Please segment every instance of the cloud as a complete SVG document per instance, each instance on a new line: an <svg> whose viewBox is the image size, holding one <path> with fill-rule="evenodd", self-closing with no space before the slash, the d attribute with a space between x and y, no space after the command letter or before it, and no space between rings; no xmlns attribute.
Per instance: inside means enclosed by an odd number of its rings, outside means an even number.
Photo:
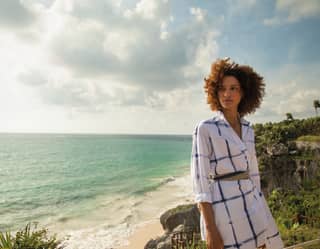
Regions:
<svg viewBox="0 0 320 249"><path fill-rule="evenodd" d="M87 112L91 113L96 112L104 112L116 106L137 106L144 105L145 101L143 89L122 86L120 87L111 84L107 84L101 80L91 80L71 77L71 75L58 70L51 71L42 69L42 71L30 69L30 70L20 73L18 76L19 81L23 83L27 86L32 87L34 91L44 104L66 108L72 108L78 112Z"/></svg>
<svg viewBox="0 0 320 249"><path fill-rule="evenodd" d="M155 0L124 1L118 0L48 0L42 1L24 0L10 2L0 1L1 42L0 53L2 57L2 65L0 69L1 81L4 86L1 100L3 120L9 120L2 130L9 130L13 127L23 127L23 123L34 130L41 126L43 131L49 127L53 130L74 131L76 126L79 131L95 130L99 126L99 131L126 132L153 132L174 130L189 133L196 122L211 115L203 90L203 79L209 72L212 61L227 51L232 56L247 64L248 52L237 49L241 44L249 39L237 35L237 31L254 31L255 25L248 25L247 18L252 18L252 13L265 16L270 6L262 5L268 9L261 8L261 3L255 0L228 1L224 3L208 3L195 6L193 0L177 4L171 1ZM265 74L267 81L267 94L262 106L253 118L262 122L284 118L286 112L291 112L296 118L315 114L312 105L313 99L319 99L319 91L316 85L320 76L318 72L319 64L312 64L309 60L298 65L285 65L275 71L275 64L270 63L262 70L271 70ZM315 1L305 2L303 7L299 1L278 1L275 6L275 18L265 19L265 25L272 25L293 22L319 15ZM291 41L285 45L289 48L289 61L294 61L305 42ZM252 48L259 65L265 65L262 61L257 48ZM35 128L33 124L39 122L43 124ZM237 39L232 38L231 33L236 34ZM133 124L128 129L128 123Z"/></svg>
<svg viewBox="0 0 320 249"><path fill-rule="evenodd" d="M320 2L317 0L300 1L298 0L277 0L276 5L276 10L275 8L276 15L273 17L264 19L264 24L267 26L271 26L278 25L286 23L294 23L299 21L303 19L311 18L315 17L316 18L320 16Z"/></svg>
<svg viewBox="0 0 320 249"><path fill-rule="evenodd" d="M130 12L130 18L132 18L132 16L136 15L144 19L148 20L152 20L157 18L158 16L162 16L163 12L162 11L164 6L167 6L167 2L162 2L166 4L160 5L157 1L153 0L140 0L136 5L135 9L131 11L129 9L126 13Z"/></svg>
<svg viewBox="0 0 320 249"><path fill-rule="evenodd" d="M296 87L291 91L286 92L287 95L273 96L271 101L271 98L268 102L267 100L268 108L271 112L272 110L273 115L284 118L286 113L292 113L294 117L302 118L304 117L313 116L314 114L313 104L313 100L319 99L320 93L319 89L305 89L302 87Z"/></svg>
<svg viewBox="0 0 320 249"><path fill-rule="evenodd" d="M239 14L243 12L246 12L250 10L255 6L256 6L257 2L256 0L227 0L228 6L229 11L231 15L235 15Z"/></svg>
<svg viewBox="0 0 320 249"><path fill-rule="evenodd" d="M18 74L18 80L23 83L30 86L39 86L47 83L47 77L44 76L41 71L37 70L32 70L30 71L25 71Z"/></svg>
<svg viewBox="0 0 320 249"><path fill-rule="evenodd" d="M27 27L33 23L35 21L36 17L34 13L24 5L21 1L17 0L1 0L0 3L0 26L7 28L14 28L19 29Z"/></svg>
<svg viewBox="0 0 320 249"><path fill-rule="evenodd" d="M288 64L281 67L280 69L270 72L266 76L267 85L266 92L266 96L261 108L257 114L257 118L266 119L283 119L288 112L292 113L294 117L302 118L314 115L313 100L319 99L320 91L316 85L317 80L320 76L320 74L318 70L319 64L315 63L316 64L302 65Z"/></svg>
<svg viewBox="0 0 320 249"><path fill-rule="evenodd" d="M166 1L146 1L142 0L132 9L120 9L118 5L105 7L107 13L99 14L102 7L102 1L97 1L97 5L92 3L88 9L84 8L86 1L74 2L72 7L59 7L55 5L53 9L63 10L59 20L63 20L63 24L50 35L49 50L54 62L72 70L73 74L78 77L106 77L123 84L155 90L164 91L183 86L192 80L185 72L185 68L193 66L195 60L199 69L201 57L201 49L210 52L207 56L215 55L218 48L217 44L214 40L216 36L210 35L209 41L207 28L214 30L208 33L219 33L206 22L199 23L195 20L189 22L188 26L176 26L174 31L170 31L174 18ZM206 48L202 48L206 42ZM209 62L206 57L205 63ZM196 11L197 16L200 11ZM210 49L216 52L209 51Z"/></svg>
<svg viewBox="0 0 320 249"><path fill-rule="evenodd" d="M191 15L195 16L195 17L198 22L202 22L207 14L207 11L200 8L191 7L190 10Z"/></svg>
<svg viewBox="0 0 320 249"><path fill-rule="evenodd" d="M203 97L202 93L203 77L208 73L212 60L217 56L219 48L216 38L220 35L216 27L206 18L199 22L193 15L188 15L188 23L176 25L176 20L166 1L140 2L130 8L118 1L110 2L95 0L93 4L87 0L71 1L66 2L58 0L51 4L43 5L25 0L26 7L37 14L36 20L28 28L28 34L35 34L36 39L22 39L21 33L17 36L2 32L0 38L4 38L4 47L0 48L6 62L6 68L12 69L4 82L14 81L21 84L21 88L27 89L35 102L31 105L40 106L40 102L47 108L53 108L61 110L71 110L72 117L97 113L110 113L115 109L123 110L135 108L140 109L165 112L191 112ZM126 16L127 10L131 11L130 16ZM196 10L195 14L203 13ZM13 48L16 52L10 53Z"/></svg>
<svg viewBox="0 0 320 249"><path fill-rule="evenodd" d="M217 58L218 56L218 44L215 39L221 34L218 32L208 32L202 39L200 43L196 47L192 48L195 49L191 52L192 62L184 68L184 74L186 78L192 78L193 80L200 79L204 78L209 72L213 58ZM200 77L201 74L204 77Z"/></svg>
<svg viewBox="0 0 320 249"><path fill-rule="evenodd" d="M199 98L204 100L202 92L201 82L184 88L161 91L146 89L140 87L136 87L113 84L112 82L107 82L103 80L92 80L77 78L71 78L70 75L65 75L61 72L57 71L49 73L44 71L30 70L19 74L18 79L27 86L33 88L33 90L43 103L50 106L55 106L63 108L71 108L74 113L104 113L116 108L135 108L142 107L154 110L164 111L168 110L173 111L190 110L199 104Z"/></svg>

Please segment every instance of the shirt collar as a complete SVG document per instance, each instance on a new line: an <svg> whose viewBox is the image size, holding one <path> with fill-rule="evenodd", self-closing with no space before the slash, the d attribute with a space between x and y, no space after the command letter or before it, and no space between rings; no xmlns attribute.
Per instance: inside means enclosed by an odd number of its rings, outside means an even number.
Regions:
<svg viewBox="0 0 320 249"><path fill-rule="evenodd" d="M229 127L230 125L226 118L224 114L221 110L218 110L214 111L215 115L213 115L219 118L219 120L224 121ZM248 126L249 124L249 122L243 117L241 117L239 113L238 114L240 117L240 122L243 126L244 125Z"/></svg>

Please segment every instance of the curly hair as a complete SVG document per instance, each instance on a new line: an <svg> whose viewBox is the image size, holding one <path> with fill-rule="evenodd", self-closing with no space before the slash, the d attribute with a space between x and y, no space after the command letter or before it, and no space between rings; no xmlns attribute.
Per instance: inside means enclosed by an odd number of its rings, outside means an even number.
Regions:
<svg viewBox="0 0 320 249"><path fill-rule="evenodd" d="M211 66L211 72L208 77L204 79L205 83L204 88L207 95L207 102L210 106L211 110L215 111L217 110L221 110L222 108L218 98L218 90L221 86L222 82L224 76L234 76L239 82L243 93L243 97L242 97L238 107L238 111L241 116L254 112L260 105L263 97L265 93L265 86L262 75L261 76L253 70L253 68L247 65L240 65L230 61L230 58L223 59L217 59Z"/></svg>

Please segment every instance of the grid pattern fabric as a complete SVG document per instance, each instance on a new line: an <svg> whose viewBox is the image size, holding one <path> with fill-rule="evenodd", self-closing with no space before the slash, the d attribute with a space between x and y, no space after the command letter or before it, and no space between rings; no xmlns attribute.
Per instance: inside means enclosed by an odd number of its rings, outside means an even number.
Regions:
<svg viewBox="0 0 320 249"><path fill-rule="evenodd" d="M191 165L191 175L194 195L196 203L203 202L207 202L211 204L215 217L216 224L224 242L224 248L237 249L254 249L265 244L267 249L279 249L283 248L283 243L275 223L262 192L261 193L260 179L254 141L254 131L250 123L241 117L241 123L242 137L240 138L229 124L224 115L221 111L216 111L211 119L201 121L196 127L193 134ZM247 170L249 171L249 179L236 180L232 181L213 180L213 176ZM204 241L206 237L205 221L201 215L200 220L201 236Z"/></svg>

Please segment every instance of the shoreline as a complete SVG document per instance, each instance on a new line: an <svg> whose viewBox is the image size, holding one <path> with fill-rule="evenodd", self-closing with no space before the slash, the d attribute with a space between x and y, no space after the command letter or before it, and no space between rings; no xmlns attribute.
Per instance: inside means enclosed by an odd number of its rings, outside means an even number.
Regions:
<svg viewBox="0 0 320 249"><path fill-rule="evenodd" d="M144 224L136 228L130 236L126 239L128 243L125 245L118 247L114 248L117 249L140 249L144 248L144 247L150 239L154 239L160 236L164 233L164 231L161 224L159 219L155 219L150 222Z"/></svg>
<svg viewBox="0 0 320 249"><path fill-rule="evenodd" d="M189 190L190 192L186 191L181 195L181 192L175 191L182 185L178 184L179 187L176 186L172 188L172 185L176 184L180 181L185 182L185 184L188 184L190 180L190 174L185 174L180 176L173 181L168 182L159 188L162 191L157 193L170 193L169 196L173 197L169 202L168 201L162 209L161 207L161 211L152 217L156 217L143 222L136 225L133 229L131 233L123 239L124 244L120 246L117 246L113 249L143 249L144 247L150 239L154 239L163 235L165 232L162 227L160 220L160 217L164 212L181 204L191 203L193 200L191 193L190 189ZM153 201L152 205L157 205L156 203L157 197L156 192L152 192L148 193Z"/></svg>
<svg viewBox="0 0 320 249"><path fill-rule="evenodd" d="M118 198L116 206L111 209L103 205L97 206L96 210L87 216L80 219L77 217L68 218L62 214L61 217L67 219L61 219L57 221L48 219L38 220L40 226L46 227L52 235L57 235L57 238L62 241L66 249L83 249L87 248L98 249L102 248L111 249L142 249L150 239L154 239L161 236L165 233L160 222L160 216L169 209L174 208L178 205L191 202L192 198L190 184L190 175L185 173L178 176L165 178L161 183L159 187L142 195L133 196L128 199L122 198ZM110 203L103 196L96 199L97 204ZM118 211L118 215L113 217L110 213L114 213Z"/></svg>
<svg viewBox="0 0 320 249"><path fill-rule="evenodd" d="M108 249L143 249L150 239L162 236L165 232L162 228L160 221L160 216L169 209L174 208L178 205L192 202L191 190L189 187L190 177L187 173L174 178L153 191L148 192L138 198L134 197L121 204L132 203L128 206L123 206L126 213L120 214L123 216L116 218L122 221L112 226L107 221L100 223L88 225L84 227L75 220L68 220L63 224L55 225L51 230L58 233L61 239L67 238L66 243L66 249L84 249L89 247L93 249L105 248ZM96 211L95 221L107 219L113 211L105 212L102 208Z"/></svg>

